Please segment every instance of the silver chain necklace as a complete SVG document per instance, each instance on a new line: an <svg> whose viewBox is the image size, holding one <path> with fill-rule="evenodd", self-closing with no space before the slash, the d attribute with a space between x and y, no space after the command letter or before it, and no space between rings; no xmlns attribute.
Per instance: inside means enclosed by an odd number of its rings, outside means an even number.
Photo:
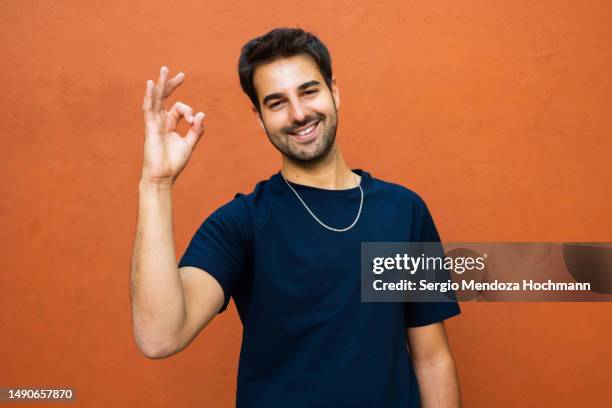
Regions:
<svg viewBox="0 0 612 408"><path fill-rule="evenodd" d="M345 228L340 229L336 228L330 227L325 224L320 220L314 214L291 185L289 183L281 172L280 174L285 182L294 193L310 214L318 223L329 230L339 232L343 232L348 230L352 228L357 222L360 216L362 208L363 203L364 195L361 185L361 183L357 184L357 185L360 190L361 196L359 209L356 217L352 224Z"/></svg>

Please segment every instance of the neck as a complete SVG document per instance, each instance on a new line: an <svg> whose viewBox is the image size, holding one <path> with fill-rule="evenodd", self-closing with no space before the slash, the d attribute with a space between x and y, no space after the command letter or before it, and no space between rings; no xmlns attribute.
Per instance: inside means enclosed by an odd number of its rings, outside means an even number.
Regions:
<svg viewBox="0 0 612 408"><path fill-rule="evenodd" d="M327 157L319 162L311 164L304 164L290 160L285 156L283 156L282 175L289 181L295 183L314 187L318 188L334 190L355 188L360 182L360 176L352 172L345 162L338 144L334 143Z"/></svg>

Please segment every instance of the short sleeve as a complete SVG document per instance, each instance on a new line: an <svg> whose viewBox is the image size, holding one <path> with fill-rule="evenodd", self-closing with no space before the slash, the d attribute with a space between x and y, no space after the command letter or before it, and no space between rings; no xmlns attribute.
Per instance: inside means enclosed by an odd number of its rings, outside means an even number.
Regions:
<svg viewBox="0 0 612 408"><path fill-rule="evenodd" d="M405 302L405 327L414 327L423 326L438 322L460 314L461 310L457 301L448 301L446 302ZM421 221L414 221L417 229L416 236L416 242L441 242L439 235L432 217L425 203L420 199L418 209L415 213L415 217ZM442 244L436 250L441 257L444 254ZM451 279L446 270L441 272L447 274L447 279ZM456 298L453 291L452 297Z"/></svg>
<svg viewBox="0 0 612 408"><path fill-rule="evenodd" d="M191 266L199 268L205 271L215 278L223 289L225 299L219 313L223 312L227 308L230 299L240 281L244 276L248 268L250 253L250 246L252 234L252 224L246 201L239 192L233 200L220 207L206 218L195 233L179 262L178 267Z"/></svg>

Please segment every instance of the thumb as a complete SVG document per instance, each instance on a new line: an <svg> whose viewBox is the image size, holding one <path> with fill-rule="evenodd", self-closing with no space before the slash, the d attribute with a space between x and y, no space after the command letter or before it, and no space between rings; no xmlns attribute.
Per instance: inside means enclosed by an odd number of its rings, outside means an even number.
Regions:
<svg viewBox="0 0 612 408"><path fill-rule="evenodd" d="M204 132L204 124L203 122L205 115L203 112L199 112L194 116L192 125L188 131L186 137L185 135L185 140L188 144L192 150L194 149L201 136Z"/></svg>

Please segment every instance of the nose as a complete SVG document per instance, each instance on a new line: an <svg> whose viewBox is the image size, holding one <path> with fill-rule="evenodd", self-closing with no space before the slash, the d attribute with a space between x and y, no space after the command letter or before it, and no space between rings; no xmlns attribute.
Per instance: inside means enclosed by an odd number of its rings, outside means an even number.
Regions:
<svg viewBox="0 0 612 408"><path fill-rule="evenodd" d="M305 110L304 108L299 101L295 101L291 103L291 111L290 109L291 117L292 121L297 122L303 122L306 117Z"/></svg>

